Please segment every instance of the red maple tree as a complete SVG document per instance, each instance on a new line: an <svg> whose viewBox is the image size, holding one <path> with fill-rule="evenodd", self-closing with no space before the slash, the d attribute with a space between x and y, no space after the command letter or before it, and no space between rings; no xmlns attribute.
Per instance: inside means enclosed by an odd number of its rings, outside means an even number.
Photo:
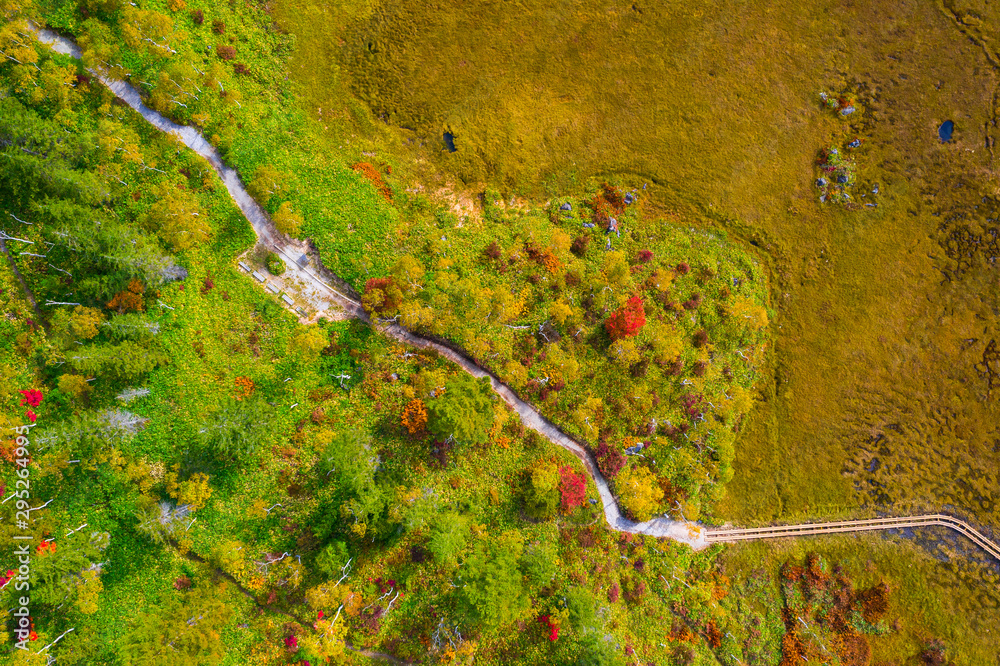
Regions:
<svg viewBox="0 0 1000 666"><path fill-rule="evenodd" d="M613 340L636 335L646 322L643 306L643 300L638 295L630 297L626 304L611 314L604 324L608 333Z"/></svg>

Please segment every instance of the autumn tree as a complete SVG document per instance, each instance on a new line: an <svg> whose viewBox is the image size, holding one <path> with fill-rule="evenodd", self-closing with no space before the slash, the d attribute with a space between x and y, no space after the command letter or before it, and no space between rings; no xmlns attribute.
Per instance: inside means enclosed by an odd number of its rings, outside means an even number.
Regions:
<svg viewBox="0 0 1000 666"><path fill-rule="evenodd" d="M421 431L426 425L428 417L426 406L420 398L415 398L408 403L404 409L401 418L401 423L407 430L411 436Z"/></svg>
<svg viewBox="0 0 1000 666"><path fill-rule="evenodd" d="M279 232L296 238L300 232L304 220L300 214L294 210L291 203L286 201L281 204L273 216L275 226Z"/></svg>
<svg viewBox="0 0 1000 666"><path fill-rule="evenodd" d="M447 382L444 394L434 398L428 402L428 428L430 432L441 439L453 437L461 443L472 444L485 444L494 419L492 392L488 378L475 379L466 373L460 373Z"/></svg>
<svg viewBox="0 0 1000 666"><path fill-rule="evenodd" d="M58 387L61 392L72 397L76 400L85 401L88 397L91 390L91 387L84 376L73 374L64 374L59 377L58 383Z"/></svg>
<svg viewBox="0 0 1000 666"><path fill-rule="evenodd" d="M629 298L626 304L614 312L605 322L606 331L613 340L636 335L646 322L642 298L636 295Z"/></svg>
<svg viewBox="0 0 1000 666"><path fill-rule="evenodd" d="M567 322L571 322L575 317L574 309L567 303L560 299L552 302L549 309L549 314L551 318L561 325L565 325Z"/></svg>
<svg viewBox="0 0 1000 666"><path fill-rule="evenodd" d="M641 465L630 465L620 472L615 480L615 488L622 506L629 515L639 522L649 520L658 509L664 494L658 483L654 474L647 468Z"/></svg>
<svg viewBox="0 0 1000 666"><path fill-rule="evenodd" d="M395 263L391 269L391 273L396 282L405 293L419 291L422 287L421 281L425 274L425 270L422 264L416 259L410 255L404 255Z"/></svg>
<svg viewBox="0 0 1000 666"><path fill-rule="evenodd" d="M602 475L608 480L614 479L626 462L625 457L620 447L610 445L607 441L601 441L598 446L596 457L599 469Z"/></svg>
<svg viewBox="0 0 1000 666"><path fill-rule="evenodd" d="M147 222L173 250L180 251L188 249L208 239L210 235L210 229L196 196L189 191L173 184L163 183L156 191L158 201L153 206L147 216Z"/></svg>
<svg viewBox="0 0 1000 666"><path fill-rule="evenodd" d="M559 487L561 498L561 508L564 513L568 513L577 507L582 506L586 495L586 479L585 474L574 472L572 467L567 465L560 468L559 471L560 478Z"/></svg>
<svg viewBox="0 0 1000 666"><path fill-rule="evenodd" d="M403 293L392 276L384 278L370 278L365 285L365 292L362 298L362 304L369 313L390 314L394 313L403 301Z"/></svg>
<svg viewBox="0 0 1000 666"><path fill-rule="evenodd" d="M596 277L597 284L605 285L614 288L619 288L626 287L630 281L631 271L626 257L623 252L613 251L615 252L609 252L605 258L600 271Z"/></svg>
<svg viewBox="0 0 1000 666"><path fill-rule="evenodd" d="M284 197L288 190L289 175L268 164L257 168L247 190L261 205L266 205L274 197Z"/></svg>
<svg viewBox="0 0 1000 666"><path fill-rule="evenodd" d="M629 338L618 338L613 342L608 351L609 356L621 369L627 369L640 360L641 356L638 348L633 340Z"/></svg>
<svg viewBox="0 0 1000 666"><path fill-rule="evenodd" d="M109 310L113 310L120 314L127 312L141 312L144 308L143 295L145 291L145 286L137 279L133 279L128 284L126 289L117 294L105 305Z"/></svg>
<svg viewBox="0 0 1000 666"><path fill-rule="evenodd" d="M74 309L68 323L68 332L77 339L82 340L88 340L97 336L99 332L99 327L104 318L100 310L83 306L77 306Z"/></svg>
<svg viewBox="0 0 1000 666"><path fill-rule="evenodd" d="M171 46L169 39L174 35L173 21L169 17L152 9L148 10L140 9L128 3L123 3L118 24L125 42L130 48L143 50L152 55L163 57L176 52Z"/></svg>
<svg viewBox="0 0 1000 666"><path fill-rule="evenodd" d="M329 343L329 338L325 331L316 326L308 326L298 330L293 337L290 344L290 349L300 355L305 362L312 362L318 359L320 353Z"/></svg>
<svg viewBox="0 0 1000 666"><path fill-rule="evenodd" d="M179 505L187 505L193 511L200 509L210 497L213 490L209 484L209 475L202 473L193 473L184 481L179 480L180 472L179 465L175 465L173 469L165 476L167 494L175 499Z"/></svg>

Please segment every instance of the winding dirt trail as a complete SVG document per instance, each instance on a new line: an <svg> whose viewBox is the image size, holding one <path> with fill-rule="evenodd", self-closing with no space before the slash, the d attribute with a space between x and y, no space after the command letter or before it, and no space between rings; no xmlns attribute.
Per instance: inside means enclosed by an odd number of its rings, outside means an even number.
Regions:
<svg viewBox="0 0 1000 666"><path fill-rule="evenodd" d="M289 277L312 287L306 296L317 313L311 317L299 317L306 324L325 314L333 318L353 317L361 320L402 343L422 349L433 349L475 377L488 377L493 389L519 416L525 425L578 457L595 483L602 501L606 523L613 530L669 539L687 544L697 551L719 542L791 537L807 535L899 529L910 527L946 527L964 536L1000 562L1000 547L963 521L943 514L743 529L731 528L707 528L696 523L675 521L663 517L640 523L628 520L621 512L607 482L599 472L594 460L585 447L568 436L494 376L460 353L445 346L417 335L397 325L373 322L359 303L343 293L294 257L292 244L277 231L266 213L245 189L237 172L225 164L215 149L195 128L174 123L143 104L139 92L128 84L91 69L91 73L153 126L162 131L176 135L182 142L209 162L258 236L259 244L283 257ZM57 52L80 58L82 53L74 42L50 31L33 27L38 39Z"/></svg>

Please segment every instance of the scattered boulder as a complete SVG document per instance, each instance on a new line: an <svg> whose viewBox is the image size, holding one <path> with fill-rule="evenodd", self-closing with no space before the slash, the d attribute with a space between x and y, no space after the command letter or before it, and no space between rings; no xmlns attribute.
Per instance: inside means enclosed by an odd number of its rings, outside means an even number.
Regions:
<svg viewBox="0 0 1000 666"><path fill-rule="evenodd" d="M568 202L566 202L561 205L559 210L564 211L571 211L572 209L572 205Z"/></svg>

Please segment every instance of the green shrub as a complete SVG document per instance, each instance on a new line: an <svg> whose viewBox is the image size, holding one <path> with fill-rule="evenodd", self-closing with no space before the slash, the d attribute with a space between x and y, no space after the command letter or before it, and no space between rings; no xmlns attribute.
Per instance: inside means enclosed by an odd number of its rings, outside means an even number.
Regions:
<svg viewBox="0 0 1000 666"><path fill-rule="evenodd" d="M270 273L277 276L282 275L285 271L285 265L282 259L278 255L273 252L269 252L265 260L266 266Z"/></svg>

